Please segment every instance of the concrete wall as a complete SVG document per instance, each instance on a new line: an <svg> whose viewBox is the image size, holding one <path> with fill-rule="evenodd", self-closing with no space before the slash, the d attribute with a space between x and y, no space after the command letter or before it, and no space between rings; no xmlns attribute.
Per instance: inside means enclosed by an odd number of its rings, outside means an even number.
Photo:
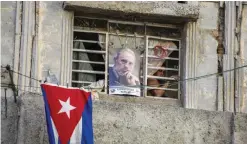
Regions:
<svg viewBox="0 0 247 144"><path fill-rule="evenodd" d="M218 64L217 51L218 42L216 40L213 34L213 33L218 31L218 14L219 4L214 2L200 2L199 18L197 22L197 29L198 33L196 40L198 40L197 50L196 54L196 58L193 59L197 62L195 62L196 72L196 76L200 76L215 73L217 73ZM194 91L196 96L195 99L195 108L199 109L210 110L214 111L217 110L216 108L217 90L217 76L215 75L213 76L197 80L196 83L196 89L198 89Z"/></svg>
<svg viewBox="0 0 247 144"><path fill-rule="evenodd" d="M7 95L6 100L5 97L4 90L5 89L1 88L1 143L4 144L15 144L17 140L18 124L18 118L19 120L18 111L18 107L17 103L14 102L14 99L13 94L11 89L8 89L6 93Z"/></svg>
<svg viewBox="0 0 247 144"><path fill-rule="evenodd" d="M63 14L62 3L64 2L46 2L42 1L44 2L39 2L39 22L38 37L39 57L40 55L39 62L39 76L42 80L43 79L47 76L48 69L49 70L54 74L55 74L58 79L60 78L61 68L60 70L61 62L60 64L61 59L61 55L62 35L62 27L63 23L62 22Z"/></svg>
<svg viewBox="0 0 247 144"><path fill-rule="evenodd" d="M241 31L242 29L241 34L242 34L241 43L242 57L241 57L243 64L243 65L247 65L247 5L246 3L243 7L242 18ZM243 72L244 78L243 76L243 81L242 85L243 84L241 88L243 90L242 97L243 95L242 100L240 106L241 104L241 111L247 113L247 68L245 68Z"/></svg>
<svg viewBox="0 0 247 144"><path fill-rule="evenodd" d="M247 114L238 114L234 115L233 113L225 112L212 112L208 111L187 109L161 104L155 104L151 102L149 104L145 103L129 102L131 103L121 102L115 102L99 100L93 102L93 122L95 141L96 144L123 143L138 143L149 144L153 143L192 144L205 144L229 144L233 143L240 144L245 144L247 141L246 134L247 136ZM27 93L20 97L20 101L21 107L18 136L18 143L23 144L44 143L48 143L47 139L46 124L44 116L44 108L42 96L35 94Z"/></svg>
<svg viewBox="0 0 247 144"><path fill-rule="evenodd" d="M15 22L16 10L15 12L16 6L16 2L1 2L1 65L7 66L5 65L10 64L8 65L13 66L14 52L15 31Z"/></svg>
<svg viewBox="0 0 247 144"><path fill-rule="evenodd" d="M15 40L15 29L16 7L16 2L1 2L1 66L3 66L10 65L12 69L13 67ZM14 99L12 91L10 88L7 89L6 94L6 103L5 100L5 91L3 87L1 87L1 143L7 144L16 143L17 137L17 132L18 108L16 104L14 103ZM7 69L1 68L1 86L7 85L10 81L9 74L6 70Z"/></svg>

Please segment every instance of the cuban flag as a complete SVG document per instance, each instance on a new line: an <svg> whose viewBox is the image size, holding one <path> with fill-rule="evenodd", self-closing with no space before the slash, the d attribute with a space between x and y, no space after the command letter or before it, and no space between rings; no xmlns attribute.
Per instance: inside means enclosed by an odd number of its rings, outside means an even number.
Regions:
<svg viewBox="0 0 247 144"><path fill-rule="evenodd" d="M50 144L94 144L93 137L92 114L92 104L91 93L81 90L78 88L69 88L58 86L51 84L41 84L41 87L43 95L45 106L46 117L49 140Z"/></svg>

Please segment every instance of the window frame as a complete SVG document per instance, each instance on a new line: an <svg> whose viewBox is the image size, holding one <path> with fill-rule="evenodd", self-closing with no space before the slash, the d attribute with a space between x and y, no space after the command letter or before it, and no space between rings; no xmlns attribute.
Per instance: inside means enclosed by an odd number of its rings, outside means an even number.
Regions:
<svg viewBox="0 0 247 144"><path fill-rule="evenodd" d="M108 84L108 77L109 57L108 51L109 45L109 35L113 35L117 36L117 34L109 32L109 24L112 23L124 24L135 25L140 25L145 27L145 30L147 26L157 27L164 28L169 28L182 29L183 27L184 26L169 24L159 24L157 23L139 22L124 21L99 18L92 17L78 16L73 16L73 22L75 17L78 17L88 19L94 19L103 20L107 21L107 26L106 31L94 30L86 30L78 29L74 28L74 21L73 24L73 28L72 26L73 32L72 40L74 43L74 32L94 33L101 34L105 35L105 62L105 70L104 74L105 76L105 81L104 94L108 94L109 93L108 89L109 85ZM160 37L148 35L147 35L145 31L145 34L140 36L139 34L138 37L144 38L145 44L145 52L144 50L145 58L145 62L144 71L142 71L146 74L143 76L144 84L145 85L147 85L147 62L148 58L147 54L148 46L148 39L150 38L154 38L164 40L172 41L176 41L179 43L178 48L179 53L177 54L179 55L178 60L178 64L179 68L178 69L178 74L180 78L181 76L181 62L182 58L181 57L181 44L182 36L179 38ZM143 94L141 97L170 100L175 101L180 101L181 103L181 91L182 91L181 87L181 83L178 83L178 90L177 99L173 98L163 98L152 96L147 96L146 91L147 93L147 87L141 90L142 94ZM73 57L71 57L71 64L72 66L74 61L75 62L75 60L73 60ZM72 72L71 73L71 86L73 81L74 82L76 81L72 80ZM71 50L72 54L73 52L73 47ZM126 35L129 36L136 36L134 35ZM71 67L71 71L74 71L73 70ZM183 34L183 30L181 33Z"/></svg>

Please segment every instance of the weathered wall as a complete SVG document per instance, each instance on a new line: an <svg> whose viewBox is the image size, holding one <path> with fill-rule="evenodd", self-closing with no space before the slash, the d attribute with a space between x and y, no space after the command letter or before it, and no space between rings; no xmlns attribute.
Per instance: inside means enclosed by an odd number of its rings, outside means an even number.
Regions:
<svg viewBox="0 0 247 144"><path fill-rule="evenodd" d="M1 2L1 66L3 66L10 65L12 69L13 67L14 52L15 32L15 26L16 6L16 2ZM8 88L6 92L6 104L5 101L5 92L4 88L1 88L1 143L8 144L16 143L17 129L18 112L18 108L14 101L12 90ZM1 68L1 86L6 86L6 82L8 84L10 80L8 72L4 69Z"/></svg>
<svg viewBox="0 0 247 144"><path fill-rule="evenodd" d="M18 125L18 107L17 103L14 102L14 99L13 94L11 89L7 89L6 94L7 96L5 100L5 92L4 88L1 88L1 143L4 144L15 144L17 139Z"/></svg>
<svg viewBox="0 0 247 144"><path fill-rule="evenodd" d="M234 129L233 133L234 133L233 135L234 139L234 143L239 144L246 144L247 142L246 134L247 130L247 115L245 114L238 114L234 117L233 121L234 119Z"/></svg>
<svg viewBox="0 0 247 144"><path fill-rule="evenodd" d="M47 74L48 70L49 70L56 75L56 78L60 79L61 68L60 70L61 62L60 64L61 59L61 55L62 35L62 27L63 23L62 22L63 14L62 3L64 2L46 2L43 1L39 2L39 15L38 13L39 21L38 37L39 57L40 55L39 64L39 77L43 79L47 76Z"/></svg>
<svg viewBox="0 0 247 144"><path fill-rule="evenodd" d="M8 65L13 66L14 47L15 35L15 22L16 6L16 2L1 2L1 65L5 66Z"/></svg>
<svg viewBox="0 0 247 144"><path fill-rule="evenodd" d="M241 41L242 57L241 58L243 62L244 65L247 65L247 4L243 5L242 19L241 30L242 30L241 32L242 36ZM243 72L244 73L243 82L242 88L243 92L242 94L243 98L240 105L241 105L242 108L241 111L247 113L247 68L245 68Z"/></svg>
<svg viewBox="0 0 247 144"><path fill-rule="evenodd" d="M214 31L218 32L218 14L219 4L214 2L200 2L199 18L197 21L197 27L198 35L196 35L196 40L198 40L196 58L194 58L196 65L195 63L196 71L196 76L200 76L215 73L217 73L218 64L217 51L218 42L216 40L213 34ZM194 98L195 100L195 108L200 109L216 111L217 85L217 76L215 75L213 76L197 80L196 83L196 88L195 92L196 98Z"/></svg>
<svg viewBox="0 0 247 144"><path fill-rule="evenodd" d="M225 112L213 112L201 110L195 110L169 106L163 104L143 103L138 103L134 102L130 103L122 102L98 101L93 101L93 121L95 141L96 144L121 143L168 143L179 144L183 143L188 144L194 143L207 144L211 143L224 144L230 143L243 144L247 141L246 135L247 135L247 114L241 114L233 115L233 113ZM47 143L47 137L45 120L44 115L44 108L42 96L35 94L27 93L20 98L21 108L18 136L18 141L20 144Z"/></svg>

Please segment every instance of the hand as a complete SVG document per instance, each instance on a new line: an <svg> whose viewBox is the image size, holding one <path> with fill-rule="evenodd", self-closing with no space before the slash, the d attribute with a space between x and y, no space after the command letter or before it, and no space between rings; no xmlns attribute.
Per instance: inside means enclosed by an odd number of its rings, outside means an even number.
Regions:
<svg viewBox="0 0 247 144"><path fill-rule="evenodd" d="M130 73L126 73L124 76L120 76L120 83L124 85L131 85L129 86L134 85L139 85L140 83L138 78L129 72Z"/></svg>
<svg viewBox="0 0 247 144"><path fill-rule="evenodd" d="M139 85L140 83L138 78L132 74L130 73L128 73L126 79L127 77L127 81L129 85Z"/></svg>
<svg viewBox="0 0 247 144"><path fill-rule="evenodd" d="M179 80L179 76L178 75L174 75L170 77L173 78L176 80Z"/></svg>

